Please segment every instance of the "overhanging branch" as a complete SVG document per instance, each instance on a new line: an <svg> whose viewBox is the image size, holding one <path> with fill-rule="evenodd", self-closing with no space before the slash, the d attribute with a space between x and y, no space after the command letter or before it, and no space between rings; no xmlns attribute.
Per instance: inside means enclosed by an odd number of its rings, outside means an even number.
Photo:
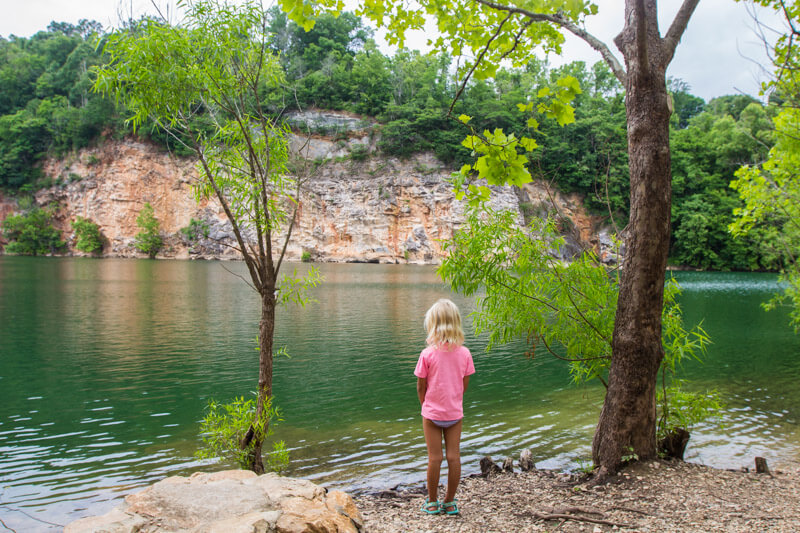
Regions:
<svg viewBox="0 0 800 533"><path fill-rule="evenodd" d="M514 6L509 6L496 3L489 0L475 0L479 3L489 8L510 13L514 13L519 14L535 22L549 22L565 29L569 31L584 41L601 54L603 59L623 86L625 85L626 73L622 65L605 43L576 24L560 14L551 14L535 13L525 9Z"/></svg>
<svg viewBox="0 0 800 533"><path fill-rule="evenodd" d="M497 38L506 22L511 18L512 14L510 12L502 22L498 26L494 34L489 39L481 52L476 59L473 65L465 77L460 87L452 101L448 114L449 116L451 114L456 103L465 89L467 84L475 70L478 66L487 52L490 48L493 41Z"/></svg>

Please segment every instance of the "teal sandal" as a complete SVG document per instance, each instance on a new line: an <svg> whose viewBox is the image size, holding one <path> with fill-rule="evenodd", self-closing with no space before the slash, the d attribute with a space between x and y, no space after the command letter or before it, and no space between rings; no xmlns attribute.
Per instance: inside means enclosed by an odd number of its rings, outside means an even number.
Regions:
<svg viewBox="0 0 800 533"><path fill-rule="evenodd" d="M421 508L422 511L428 514L435 515L441 514L442 510L439 501L430 501L426 498L425 502Z"/></svg>
<svg viewBox="0 0 800 533"><path fill-rule="evenodd" d="M450 502L445 502L442 504L443 512L448 515L459 515L459 510L457 504L457 499L454 498L454 500ZM450 508L450 510L446 509Z"/></svg>

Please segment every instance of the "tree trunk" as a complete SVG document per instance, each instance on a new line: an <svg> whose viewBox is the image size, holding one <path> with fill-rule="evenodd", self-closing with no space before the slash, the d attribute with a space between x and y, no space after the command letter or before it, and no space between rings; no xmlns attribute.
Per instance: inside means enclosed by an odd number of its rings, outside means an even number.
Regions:
<svg viewBox="0 0 800 533"><path fill-rule="evenodd" d="M256 421L262 416L265 400L272 397L273 358L273 339L275 320L275 306L274 285L265 288L261 296L261 317L259 327L259 366L258 401L256 415ZM265 472L262 449L264 436L268 429L265 425L262 434L256 434L252 441L253 451L250 458L250 469L259 475Z"/></svg>
<svg viewBox="0 0 800 533"><path fill-rule="evenodd" d="M621 463L621 457L633 452L642 460L656 455L655 427L656 423L655 387L658 369L663 358L661 312L670 233L671 193L671 170L668 126L670 113L666 86L665 71L671 57L664 57L655 16L655 0L635 1L629 0L626 9L626 27L615 41L625 57L627 69L626 91L627 128L631 192L629 225L623 233L625 246L614 332L607 393L593 441L593 460L600 468L600 476L614 472ZM644 21L636 18L647 14Z"/></svg>

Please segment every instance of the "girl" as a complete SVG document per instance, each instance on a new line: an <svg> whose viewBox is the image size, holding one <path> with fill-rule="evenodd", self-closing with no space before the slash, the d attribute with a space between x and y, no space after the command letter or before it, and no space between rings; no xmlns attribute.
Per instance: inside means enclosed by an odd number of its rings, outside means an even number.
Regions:
<svg viewBox="0 0 800 533"><path fill-rule="evenodd" d="M463 395L468 386L469 376L475 372L473 361L469 350L463 346L464 338L459 310L451 300L440 299L426 312L424 322L428 347L421 352L414 374L418 377L417 386L418 396L422 407L423 429L428 454L427 481L428 496L422 508L425 513L454 515L459 513L455 493L461 477L460 446L463 412ZM447 492L442 504L438 500L438 488L442 458L442 438L444 438L448 470Z"/></svg>

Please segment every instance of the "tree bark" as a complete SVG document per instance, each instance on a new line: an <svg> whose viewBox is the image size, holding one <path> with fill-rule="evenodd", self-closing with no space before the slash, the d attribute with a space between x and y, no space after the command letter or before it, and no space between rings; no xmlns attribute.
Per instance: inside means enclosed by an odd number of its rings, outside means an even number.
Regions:
<svg viewBox="0 0 800 533"><path fill-rule="evenodd" d="M621 463L621 457L632 452L642 460L656 455L655 427L656 423L655 387L658 369L664 354L661 340L663 296L670 232L671 194L671 167L669 143L669 112L665 73L673 51L664 47L658 32L655 0L626 0L626 26L615 41L623 54L627 68L626 85L627 126L631 195L629 224L624 233L625 249L612 345L612 354L607 393L593 441L593 459L600 468L600 476L614 472Z"/></svg>

